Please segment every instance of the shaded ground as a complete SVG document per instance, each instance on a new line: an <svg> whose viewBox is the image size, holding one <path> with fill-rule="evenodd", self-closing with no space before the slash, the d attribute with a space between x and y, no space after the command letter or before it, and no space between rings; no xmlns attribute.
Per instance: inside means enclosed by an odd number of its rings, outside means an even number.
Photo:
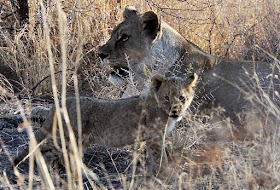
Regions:
<svg viewBox="0 0 280 190"><path fill-rule="evenodd" d="M214 127L210 125L202 125L194 124L194 127L185 125L174 134L168 137L168 141L172 143L172 148L167 143L167 149L170 150L170 165L180 173L180 177L170 183L159 186L153 184L153 189L177 189L182 186L183 189L274 189L279 183L279 139L278 132L271 135L258 134L255 139L245 141L213 142L202 140L208 135L204 135ZM132 181L130 164L132 160L132 153L126 149L107 149L97 145L93 145L86 150L83 161L88 168L99 176L100 183L95 184L99 186L104 184L104 188L113 189L124 189L124 184L119 174L125 174L127 186ZM4 111L0 113L6 117L0 116L0 136L3 142L0 146L0 180L3 179L3 171L7 172L7 179L11 184L15 178L9 158L4 149L5 147L13 160L23 148L29 140L26 131L19 133L16 128L22 121L20 116L7 117L8 111ZM143 185L147 188L149 184L145 183L145 177L140 170L145 168L138 163L136 173L140 180L140 183L134 183L134 189L140 188L139 184ZM29 162L25 161L17 168L24 176L28 176ZM35 166L34 189L41 189L41 181ZM6 183L1 182L0 189L9 189ZM84 182L85 190L91 184L85 178ZM65 172L61 171L61 176L65 181ZM18 185L13 185L13 189L20 189ZM11 109L8 105L5 109ZM142 185L141 189L146 189Z"/></svg>
<svg viewBox="0 0 280 190"><path fill-rule="evenodd" d="M98 145L94 145L87 149L84 155L84 162L86 166L99 176L101 183L105 186L110 186L106 178L105 174L110 178L109 180L113 187L116 188L120 187L121 183L118 177L118 173L122 173L126 170L129 165L129 161L126 161L130 154L128 150L107 149ZM13 182L15 178L10 160L8 155L10 155L10 158L14 159L22 150L24 146L29 142L27 133L25 131L21 132L17 132L17 127L22 121L21 116L13 116L15 117L3 118L3 116L0 120L0 136L3 142L0 146L0 171L2 176L4 170L7 174L8 178L11 183ZM24 175L28 176L28 170L29 166L28 160L19 165L18 170ZM0 188L4 189L9 187L1 185ZM35 166L35 174L38 175L38 172ZM90 182L84 181L85 184L89 184ZM8 154L5 151L4 146L8 152ZM36 179L34 184L36 187ZM15 189L18 186L14 186Z"/></svg>

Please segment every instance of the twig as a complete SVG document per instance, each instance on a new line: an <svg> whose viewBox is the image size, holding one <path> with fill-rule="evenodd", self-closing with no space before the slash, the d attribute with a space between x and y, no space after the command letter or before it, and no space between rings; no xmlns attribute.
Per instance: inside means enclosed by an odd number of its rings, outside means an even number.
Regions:
<svg viewBox="0 0 280 190"><path fill-rule="evenodd" d="M17 13L17 11L15 11L11 13L6 15L5 16L0 19L3 20L4 20L10 16L15 15L13 14Z"/></svg>
<svg viewBox="0 0 280 190"><path fill-rule="evenodd" d="M35 90L38 86L39 85L45 80L50 77L51 77L51 74L48 75L42 79L37 83L35 85L31 90L33 94ZM62 72L62 70L58 71L53 74L55 75ZM68 69L65 70L67 71L69 70L74 71L74 69L72 68Z"/></svg>

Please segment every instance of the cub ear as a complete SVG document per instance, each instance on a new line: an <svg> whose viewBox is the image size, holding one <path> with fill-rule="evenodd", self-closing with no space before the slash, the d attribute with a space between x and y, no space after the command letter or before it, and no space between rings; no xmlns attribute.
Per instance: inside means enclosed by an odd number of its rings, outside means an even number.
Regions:
<svg viewBox="0 0 280 190"><path fill-rule="evenodd" d="M161 86L165 83L165 76L158 74L157 74L153 76L151 80L151 88L156 92L158 91Z"/></svg>
<svg viewBox="0 0 280 190"><path fill-rule="evenodd" d="M159 33L161 28L160 24L160 20L158 18L157 14L152 11L149 11L145 13L140 17L140 30L142 30L151 40L152 41L157 37Z"/></svg>
<svg viewBox="0 0 280 190"><path fill-rule="evenodd" d="M126 19L132 16L134 16L138 14L138 12L135 7L129 5L127 6L126 6L123 12L123 18Z"/></svg>
<svg viewBox="0 0 280 190"><path fill-rule="evenodd" d="M190 83L188 79L187 81L187 89L190 91L194 89L197 83L198 77L198 76L195 72L194 74L189 77L189 78L191 81Z"/></svg>

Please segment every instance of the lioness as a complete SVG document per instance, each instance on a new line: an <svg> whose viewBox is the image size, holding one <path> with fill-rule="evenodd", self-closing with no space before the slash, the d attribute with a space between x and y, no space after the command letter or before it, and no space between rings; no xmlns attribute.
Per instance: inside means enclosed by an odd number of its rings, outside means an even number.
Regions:
<svg viewBox="0 0 280 190"><path fill-rule="evenodd" d="M124 74L124 70L131 69L135 74L135 79L138 84L142 85L141 81L147 76L147 68L168 75L184 75L192 71L200 74L201 79L197 87L196 95L193 102L192 109L198 109L201 115L212 113L213 108L223 108L225 117L229 117L234 125L241 125L246 119L247 113L257 112L262 114L259 102L254 101L258 98L251 96L255 94L259 97L263 94L262 90L270 95L272 100L278 105L279 101L274 95L274 90L280 91L278 78L279 70L274 64L259 62L239 62L217 58L204 52L197 46L185 39L165 22L160 20L156 13L150 11L140 14L136 11L134 7L127 6L123 13L124 20L119 25L115 27L108 42L99 48L98 53L102 60L118 71L119 75Z"/></svg>
<svg viewBox="0 0 280 190"><path fill-rule="evenodd" d="M95 143L109 147L121 147L135 143L137 140L146 141L148 154L148 171L151 172L158 170L162 150L161 143L154 142L166 132L168 133L173 130L177 121L181 120L184 113L189 106L194 96L194 90L197 80L197 75L184 79L177 77L172 77L166 78L161 75L155 75L152 79L150 88L147 94L143 94L125 99L113 100L100 99L91 97L81 97L80 100L82 132L82 144L85 150L91 143ZM62 157L62 152L56 148L52 135L53 125L53 118L56 111L55 106L50 112L42 127L36 136L36 140L40 143L45 139L47 140L39 147L47 162L59 161ZM75 96L67 99L67 109L74 134L78 134L76 100ZM28 153L28 151L24 151L13 161L16 166ZM65 128L65 137L68 142L69 136ZM167 162L166 156L164 156L163 163ZM60 135L57 135L57 142L59 142Z"/></svg>

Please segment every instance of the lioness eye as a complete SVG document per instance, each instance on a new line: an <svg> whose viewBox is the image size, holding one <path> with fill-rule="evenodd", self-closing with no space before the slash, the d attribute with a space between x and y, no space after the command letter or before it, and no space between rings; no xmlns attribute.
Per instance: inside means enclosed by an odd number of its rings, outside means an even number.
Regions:
<svg viewBox="0 0 280 190"><path fill-rule="evenodd" d="M180 95L179 100L184 103L185 101L185 99L182 95L181 97Z"/></svg>
<svg viewBox="0 0 280 190"><path fill-rule="evenodd" d="M167 101L169 101L169 96L165 96L164 99Z"/></svg>
<svg viewBox="0 0 280 190"><path fill-rule="evenodd" d="M119 40L120 41L124 42L128 40L129 38L129 36L125 34L122 34L122 35Z"/></svg>

